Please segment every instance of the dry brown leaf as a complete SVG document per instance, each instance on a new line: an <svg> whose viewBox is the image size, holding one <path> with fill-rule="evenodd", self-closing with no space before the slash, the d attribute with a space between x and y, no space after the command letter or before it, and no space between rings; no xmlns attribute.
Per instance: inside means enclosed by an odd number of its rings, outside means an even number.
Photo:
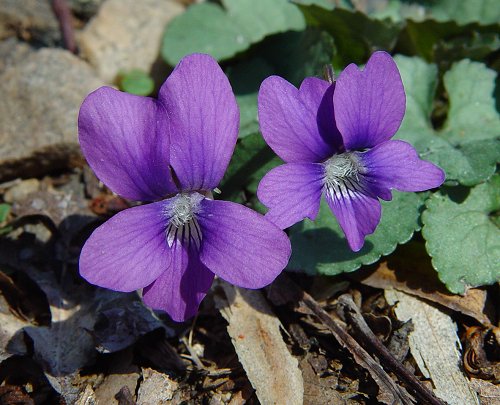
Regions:
<svg viewBox="0 0 500 405"><path fill-rule="evenodd" d="M403 292L392 290L385 290L385 296L390 305L396 305L395 312L400 321L407 321L411 319L415 330L409 335L410 347L411 352L422 374L433 381L436 396L444 400L451 405L480 404L477 396L470 387L467 379L460 368L461 356L457 349L460 345L456 325L450 317L433 306L424 301Z"/></svg>
<svg viewBox="0 0 500 405"><path fill-rule="evenodd" d="M411 295L419 297L441 305L474 318L485 326L491 326L491 320L484 314L486 297L486 291L479 289L469 289L464 296L450 294L437 278L433 270L430 275L424 267L406 268L402 269L398 266L395 271L391 264L386 261L380 263L376 270L370 274L362 273L353 276L357 280L364 284L375 288L386 289L393 288Z"/></svg>
<svg viewBox="0 0 500 405"><path fill-rule="evenodd" d="M469 374L483 379L491 380L495 383L500 383L500 362L495 359L488 359L485 346L488 339L495 347L495 351L500 353L500 328L495 328L487 329L480 327L475 326L467 328L465 337L464 368Z"/></svg>
<svg viewBox="0 0 500 405"><path fill-rule="evenodd" d="M259 291L236 288L221 281L226 299L218 298L218 305L222 315L228 322L228 331L239 359L261 403L266 404L276 404L299 405L303 403L304 385L298 362L289 352L280 332L281 324L272 311Z"/></svg>

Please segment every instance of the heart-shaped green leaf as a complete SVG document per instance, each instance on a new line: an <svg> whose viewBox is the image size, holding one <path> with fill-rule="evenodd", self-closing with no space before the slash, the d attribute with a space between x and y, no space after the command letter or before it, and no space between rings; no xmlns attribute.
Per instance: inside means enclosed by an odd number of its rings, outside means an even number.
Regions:
<svg viewBox="0 0 500 405"><path fill-rule="evenodd" d="M464 293L466 288L495 283L500 280L500 234L498 213L500 209L500 175L495 175L487 182L471 189L469 194L465 199L458 194L459 189L450 190L450 194L436 193L427 202L427 207L422 217L424 224L422 232L427 242L426 246L441 280L445 283L449 290L455 293Z"/></svg>
<svg viewBox="0 0 500 405"><path fill-rule="evenodd" d="M207 2L193 5L184 13L175 18L167 27L164 35L161 53L166 62L173 66L186 54L197 52L207 53L219 60L225 60L245 50L251 45L258 42L268 35L291 30L302 30L305 26L304 18L297 7L286 0L222 0L224 8L216 4Z"/></svg>
<svg viewBox="0 0 500 405"><path fill-rule="evenodd" d="M465 185L475 185L488 179L495 171L496 163L500 161L500 144L497 139L500 134L500 119L495 109L493 96L495 73L481 64L465 60L454 65L444 76L444 85L448 93L450 105L446 122L442 130L436 132L431 123L431 116L437 81L437 69L435 65L429 64L415 57L396 56L396 60L402 76L407 96L407 109L403 123L396 136L413 144L424 158L432 161L445 169L448 182L459 182Z"/></svg>

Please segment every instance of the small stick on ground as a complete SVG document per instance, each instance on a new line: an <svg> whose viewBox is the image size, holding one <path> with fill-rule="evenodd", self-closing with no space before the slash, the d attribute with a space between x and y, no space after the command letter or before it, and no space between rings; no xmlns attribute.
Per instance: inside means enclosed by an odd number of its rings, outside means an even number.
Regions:
<svg viewBox="0 0 500 405"><path fill-rule="evenodd" d="M189 340L184 336L181 339L188 351L189 351L191 360L192 360L199 370L206 370L206 368L203 364L199 358L197 354L191 345Z"/></svg>
<svg viewBox="0 0 500 405"><path fill-rule="evenodd" d="M52 0L52 8L58 20L66 49L75 54L77 53L77 48L72 22L72 16L71 11L66 0Z"/></svg>

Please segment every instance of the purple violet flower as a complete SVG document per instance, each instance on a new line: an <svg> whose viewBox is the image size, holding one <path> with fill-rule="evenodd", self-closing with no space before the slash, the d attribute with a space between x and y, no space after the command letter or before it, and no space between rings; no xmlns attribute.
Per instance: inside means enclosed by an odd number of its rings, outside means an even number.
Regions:
<svg viewBox="0 0 500 405"><path fill-rule="evenodd" d="M259 93L258 104L260 128L266 142L286 163L268 172L260 183L257 194L261 202L269 208L266 217L284 229L307 217L314 221L319 211L322 193L345 234L352 250L357 251L362 248L365 236L374 232L381 218L381 206L378 199L391 200L391 188L403 191L422 191L440 186L445 178L444 172L434 164L420 159L414 148L404 141L390 140L399 128L405 112L405 94L403 84L397 67L390 55L384 52L375 52L361 72L354 63L346 67L334 84L314 77L306 78L298 89L280 77L271 76L262 83Z"/></svg>
<svg viewBox="0 0 500 405"><path fill-rule="evenodd" d="M89 164L101 181L117 194L129 199L150 202L118 213L94 231L82 249L79 266L81 275L92 284L118 291L128 292L144 288L143 301L152 308L165 310L175 321L182 321L194 315L212 283L215 274L235 285L253 289L260 288L272 282L287 264L291 251L290 242L282 230L254 211L236 203L212 200L211 192L222 178L231 157L238 135L239 111L229 82L215 60L208 55L194 54L182 59L160 90L158 100L124 93L105 86L90 94L82 104L78 123L81 148Z"/></svg>

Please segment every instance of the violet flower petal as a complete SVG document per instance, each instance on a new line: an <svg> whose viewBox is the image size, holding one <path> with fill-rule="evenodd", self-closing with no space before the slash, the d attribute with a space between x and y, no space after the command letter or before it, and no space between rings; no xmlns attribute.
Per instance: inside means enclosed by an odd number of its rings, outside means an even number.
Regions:
<svg viewBox="0 0 500 405"><path fill-rule="evenodd" d="M384 52L375 52L368 61L363 71L360 71L356 65L351 64L344 69L337 80L333 98L334 102L336 123L343 137L346 150L369 148L390 139L398 130L404 116L406 101L403 84L397 67L390 55Z"/></svg>
<svg viewBox="0 0 500 405"><path fill-rule="evenodd" d="M81 107L78 122L80 144L84 155L97 177L113 191L126 198L143 201L156 200L175 190L169 171L169 143L167 127L168 123L165 110L156 100L124 93L108 87L102 87L86 97Z"/></svg>
<svg viewBox="0 0 500 405"><path fill-rule="evenodd" d="M442 169L430 162L420 159L415 149L409 144L403 141L397 140L383 142L366 152L359 154L366 169L366 174L363 175L364 179L369 182L372 190L376 189L381 190L379 197L384 198L383 193L384 190L396 189L400 191L422 191L438 187L445 181L445 174Z"/></svg>
<svg viewBox="0 0 500 405"><path fill-rule="evenodd" d="M277 76L272 76L265 79L261 85L258 97L258 107L260 128L264 138L268 144L280 158L289 163L304 162L320 162L335 152L335 139L331 139L333 120L333 105L330 101L320 109L325 94L331 86L328 82L315 78L306 78L298 89L282 78ZM330 108L330 125L325 123L329 104ZM324 128L330 128L327 133L323 133Z"/></svg>
<svg viewBox="0 0 500 405"><path fill-rule="evenodd" d="M258 188L257 193L259 200L270 209L265 217L282 229L289 227L307 217L313 221L316 217L319 210L323 185L324 173L324 169L323 165L316 163L289 163L277 167L268 172L261 181Z"/></svg>
<svg viewBox="0 0 500 405"><path fill-rule="evenodd" d="M165 201L125 209L115 215L95 230L85 244L81 252L79 263L79 269L81 276L91 283L112 290L127 292L143 288L152 282L170 266L171 256L164 233L167 220L164 213Z"/></svg>
<svg viewBox="0 0 500 405"><path fill-rule="evenodd" d="M170 119L171 143L170 159L183 191L198 190L209 190L215 188L222 178L229 162L237 140L239 121L239 112L234 95L228 80L216 61L211 56L202 54L193 54L183 58L160 89L159 100L165 105Z"/></svg>
<svg viewBox="0 0 500 405"><path fill-rule="evenodd" d="M194 245L185 246L176 239L172 246L172 262L170 267L158 278L143 290L143 299L146 305L154 309L159 309L167 312L174 321L181 322L195 315L201 302L210 288L214 278L214 274L207 269L200 261L198 249Z"/></svg>
<svg viewBox="0 0 500 405"><path fill-rule="evenodd" d="M271 283L287 265L291 252L290 242L286 234L275 225L256 212L242 205L225 201L217 201L205 199L201 203L201 209L197 216L203 237L200 252L200 260L214 273L230 283L241 287L255 289L265 286Z"/></svg>
<svg viewBox="0 0 500 405"><path fill-rule="evenodd" d="M356 191L349 190L344 193L325 193L326 200L330 208L337 219L347 239L350 248L354 251L359 251L363 246L365 236L374 232L381 218L381 206L377 197Z"/></svg>

